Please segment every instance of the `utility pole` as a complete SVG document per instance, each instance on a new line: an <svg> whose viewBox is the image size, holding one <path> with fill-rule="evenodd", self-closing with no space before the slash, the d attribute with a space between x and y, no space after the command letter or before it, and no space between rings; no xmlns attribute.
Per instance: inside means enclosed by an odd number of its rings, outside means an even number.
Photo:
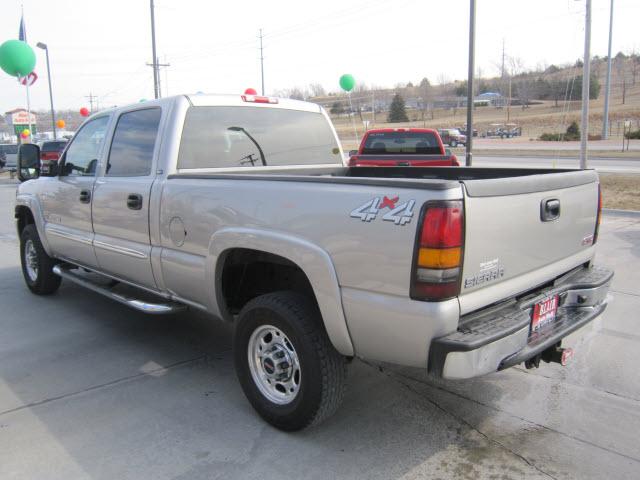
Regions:
<svg viewBox="0 0 640 480"><path fill-rule="evenodd" d="M474 66L475 54L475 14L476 10L475 5L475 0L470 0L469 38L469 46L467 98L467 124L466 131L467 135L466 148L466 166L472 166L472 161L473 126L473 83L475 70Z"/></svg>
<svg viewBox="0 0 640 480"><path fill-rule="evenodd" d="M97 96L93 95L91 91L89 95L84 97L88 99L90 104L90 111L93 112L94 110L93 106L94 104L94 100L97 100Z"/></svg>
<svg viewBox="0 0 640 480"><path fill-rule="evenodd" d="M261 77L261 95L263 96L265 95L264 78L264 66L263 45L263 36L262 29L259 29L260 51L260 55Z"/></svg>
<svg viewBox="0 0 640 480"><path fill-rule="evenodd" d="M604 106L603 122L602 131L602 139L604 140L608 139L609 133L609 100L610 92L611 70L611 66L612 62L611 58L612 50L612 34L613 20L614 0L611 0L610 5L610 14L609 37L608 49L606 82Z"/></svg>
<svg viewBox="0 0 640 480"><path fill-rule="evenodd" d="M375 91L372 87L372 122L375 127L376 120L375 122Z"/></svg>
<svg viewBox="0 0 640 480"><path fill-rule="evenodd" d="M156 60L155 64L153 63L148 63L145 65L149 66L153 66L155 71L156 69L158 73L154 74L157 75L157 94L156 99L158 98L162 98L162 96L160 69L162 67L168 67L171 65L168 63L159 63L159 59L157 57Z"/></svg>
<svg viewBox="0 0 640 480"><path fill-rule="evenodd" d="M154 85L154 93L155 99L158 99L160 94L159 89L159 83L158 64L156 50L155 27L154 5L154 1L150 0L151 27L152 45L152 61Z"/></svg>
<svg viewBox="0 0 640 480"><path fill-rule="evenodd" d="M586 0L585 23L585 44L584 49L583 72L582 97L581 137L580 164L581 169L587 169L587 147L589 123L589 99L590 77L590 48L591 26L591 0Z"/></svg>

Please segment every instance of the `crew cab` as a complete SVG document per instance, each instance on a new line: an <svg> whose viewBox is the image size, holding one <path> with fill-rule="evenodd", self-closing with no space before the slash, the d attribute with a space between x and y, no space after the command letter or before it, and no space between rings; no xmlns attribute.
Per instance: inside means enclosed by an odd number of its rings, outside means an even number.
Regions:
<svg viewBox="0 0 640 480"><path fill-rule="evenodd" d="M353 166L458 166L459 164L456 156L445 150L437 131L424 128L389 128L385 129L373 129L365 132L358 150L350 151L348 165Z"/></svg>
<svg viewBox="0 0 640 480"><path fill-rule="evenodd" d="M336 410L343 396L348 361L355 357L417 367L444 378L465 379L495 372L523 362L530 368L544 361L567 362L572 351L561 346L562 339L603 313L613 272L593 264L600 216L599 178L594 170L445 167L344 167L339 140L325 111L317 104L251 95L181 95L99 112L88 118L73 137L58 163L42 173L37 145L23 145L19 152L15 213L24 281L34 295L54 294L64 278L147 314L170 314L190 307L234 325L234 360L238 379L248 400L265 420L286 431L317 424Z"/></svg>

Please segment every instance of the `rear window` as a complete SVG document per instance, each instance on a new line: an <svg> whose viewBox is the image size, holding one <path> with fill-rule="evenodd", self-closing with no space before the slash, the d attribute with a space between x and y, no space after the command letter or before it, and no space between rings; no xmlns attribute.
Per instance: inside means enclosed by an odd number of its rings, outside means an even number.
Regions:
<svg viewBox="0 0 640 480"><path fill-rule="evenodd" d="M42 146L42 152L61 152L64 148L67 142L59 141L60 142L54 141L50 141L52 142L44 142Z"/></svg>
<svg viewBox="0 0 640 480"><path fill-rule="evenodd" d="M436 136L430 132L375 132L368 135L363 150L362 154L441 154L442 152Z"/></svg>
<svg viewBox="0 0 640 480"><path fill-rule="evenodd" d="M6 145L0 145L0 152L7 154L17 154L18 150L18 145L8 144Z"/></svg>
<svg viewBox="0 0 640 480"><path fill-rule="evenodd" d="M341 164L340 152L335 135L325 117L320 113L272 108L225 106L215 107L190 107L186 115L179 152L178 165L179 169L298 165L331 164Z"/></svg>

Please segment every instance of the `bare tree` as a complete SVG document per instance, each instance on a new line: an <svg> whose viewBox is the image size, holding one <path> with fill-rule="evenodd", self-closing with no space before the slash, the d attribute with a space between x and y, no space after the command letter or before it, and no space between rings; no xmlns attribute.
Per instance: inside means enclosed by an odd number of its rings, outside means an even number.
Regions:
<svg viewBox="0 0 640 480"><path fill-rule="evenodd" d="M425 117L426 113L429 109L430 104L432 96L432 88L430 83L428 79L424 77L417 88L418 92L418 96L420 103L423 124L425 127ZM433 121L433 108L431 108L431 118Z"/></svg>
<svg viewBox="0 0 640 480"><path fill-rule="evenodd" d="M640 56L634 49L631 54L630 57L631 63L632 81L632 85L636 86L635 85L637 76L640 70Z"/></svg>
<svg viewBox="0 0 640 480"><path fill-rule="evenodd" d="M278 90L275 93L276 96L283 98L287 98L299 100L305 100L310 97L310 93L307 89L299 87L292 87L294 88Z"/></svg>
<svg viewBox="0 0 640 480"><path fill-rule="evenodd" d="M614 63L618 79L619 84L621 85L622 97L622 104L625 104L626 100L627 86L627 57L621 52L619 52L614 59Z"/></svg>
<svg viewBox="0 0 640 480"><path fill-rule="evenodd" d="M309 85L309 89L311 93L311 96L316 97L322 97L326 96L326 92L323 86L319 83L312 83Z"/></svg>

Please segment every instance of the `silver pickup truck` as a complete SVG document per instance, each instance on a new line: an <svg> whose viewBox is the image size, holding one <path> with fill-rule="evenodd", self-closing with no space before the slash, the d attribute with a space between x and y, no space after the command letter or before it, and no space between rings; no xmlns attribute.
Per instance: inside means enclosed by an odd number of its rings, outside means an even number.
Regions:
<svg viewBox="0 0 640 480"><path fill-rule="evenodd" d="M234 359L239 381L249 401L264 419L282 430L296 430L319 422L336 410L343 396L348 361L355 357L423 368L435 376L464 380L522 363L536 368L541 361L566 363L573 352L560 346L563 338L603 313L613 272L593 265L600 215L599 182L595 171L426 167L344 167L341 146L326 112L315 104L250 95L224 96L194 95L168 98L97 113L83 124L65 150L59 163L40 167L38 146L22 146L18 161L19 185L15 210L25 284L36 294L54 294L63 277L151 315L195 307L234 325Z"/></svg>

